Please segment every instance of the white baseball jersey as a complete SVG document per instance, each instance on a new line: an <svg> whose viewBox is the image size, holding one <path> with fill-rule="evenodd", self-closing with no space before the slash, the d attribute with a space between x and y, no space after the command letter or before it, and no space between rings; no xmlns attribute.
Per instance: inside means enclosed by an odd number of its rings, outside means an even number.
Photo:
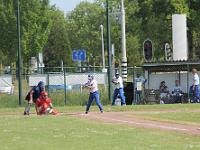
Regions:
<svg viewBox="0 0 200 150"><path fill-rule="evenodd" d="M193 81L194 85L199 85L199 77L197 73L195 73L193 77Z"/></svg>
<svg viewBox="0 0 200 150"><path fill-rule="evenodd" d="M113 77L113 81L117 84L115 84L115 88L120 89L118 88L123 88L123 81L122 77L119 76L118 80L116 77Z"/></svg>
<svg viewBox="0 0 200 150"><path fill-rule="evenodd" d="M92 80L87 82L86 84L89 86L90 86L89 91L90 93L94 93L94 92L98 91L98 85L96 80L94 79Z"/></svg>

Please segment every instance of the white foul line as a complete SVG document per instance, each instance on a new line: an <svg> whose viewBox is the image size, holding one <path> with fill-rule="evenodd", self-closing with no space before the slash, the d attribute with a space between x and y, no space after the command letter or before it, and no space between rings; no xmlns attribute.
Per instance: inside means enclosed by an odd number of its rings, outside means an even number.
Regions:
<svg viewBox="0 0 200 150"><path fill-rule="evenodd" d="M124 123L128 123L132 124L143 125L148 126L146 125L158 128L168 129L175 130L186 131L189 129L181 128L171 127L163 125L158 125L150 123L142 123L131 121L123 120L119 119L115 119L106 117L98 116L95 115L96 118L100 118L110 120L119 122Z"/></svg>

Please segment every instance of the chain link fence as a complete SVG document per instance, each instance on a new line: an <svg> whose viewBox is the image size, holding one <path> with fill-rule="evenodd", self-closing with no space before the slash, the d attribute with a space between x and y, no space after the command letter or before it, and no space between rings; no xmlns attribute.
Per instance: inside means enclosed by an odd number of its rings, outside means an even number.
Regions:
<svg viewBox="0 0 200 150"><path fill-rule="evenodd" d="M106 72L102 72L102 67L93 67L89 66L87 67L71 67L63 68L59 67L45 68L37 70L37 72L32 72L28 69L23 69L22 78L22 93L24 98L31 88L31 87L36 85L40 81L44 81L46 85L46 89L54 102L54 104L59 106L68 105L86 105L88 99L89 91L81 87L82 84L87 82L87 75L93 72L98 83L100 95L100 99L103 105L111 104L108 97L108 77ZM125 85L124 92L125 90L126 101L128 105L135 104L143 104L147 101L150 96L143 91L142 94L142 101L136 101L136 95L134 85L134 80L137 76L138 72L144 79L148 79L144 86L144 90L150 90L154 89L156 91L159 87L159 83L164 79L167 83L171 91L174 84L175 79L179 79L184 87L186 94L187 92L188 85L186 85L186 80L187 74L184 72L165 72L161 73L151 72L147 75L142 67L127 67L128 75L127 82L123 84ZM14 105L18 106L18 82L17 71L13 69L7 70L0 70L0 102L3 98L4 103L10 103L14 100ZM187 77L191 80L191 74ZM7 101L6 99L11 99ZM114 76L114 70L113 73Z"/></svg>
<svg viewBox="0 0 200 150"><path fill-rule="evenodd" d="M88 89L83 89L81 85L87 82L87 77L89 73L93 73L95 76L96 81L97 79L100 95L100 99L102 104L106 105L112 103L108 99L108 92L107 73L101 71L101 67L94 67L88 66L90 67L74 67L60 68L62 67L43 68L39 69L35 72L28 69L23 69L22 74L22 95L23 99L33 86L37 85L39 81L44 81L46 86L45 88L48 92L50 97L53 101L55 105L59 106L68 105L86 105L88 99L89 93ZM12 69L8 70L1 70L0 79L0 102L2 99L6 103L10 101L14 101L14 105L18 106L18 83L17 70ZM4 99L12 99L7 101ZM8 91L11 87L13 89ZM4 89L5 90L1 90L1 88ZM22 102L25 104L25 101Z"/></svg>

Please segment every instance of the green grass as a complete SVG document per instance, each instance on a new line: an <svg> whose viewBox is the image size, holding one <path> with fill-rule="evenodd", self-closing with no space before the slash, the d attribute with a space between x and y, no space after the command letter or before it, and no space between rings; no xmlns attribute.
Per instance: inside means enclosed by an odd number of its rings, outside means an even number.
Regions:
<svg viewBox="0 0 200 150"><path fill-rule="evenodd" d="M0 94L0 108L4 108L7 107L5 108L12 107L13 108L18 107L18 97L16 95L12 95Z"/></svg>
<svg viewBox="0 0 200 150"><path fill-rule="evenodd" d="M23 111L23 107L19 108L0 108L0 150L53 150L120 150L185 150L200 150L200 137L168 131L164 131L156 129L146 129L126 126L117 124L105 123L89 120L82 118L75 118L71 116L33 116L35 115L27 116L20 115ZM189 123L196 123L200 125L198 116L199 114L191 111L199 110L199 104L185 104L183 105L136 105L124 107L116 107L104 106L105 111L129 111L133 116L161 120L170 120L176 122L183 121ZM68 106L66 107L56 107L57 110L61 112L84 112L85 108L84 106ZM98 111L97 106L92 106L90 111ZM165 111L172 111L172 110L177 112L166 113ZM7 113L15 113L18 115L10 115ZM32 108L30 112L34 112L34 108ZM155 113L157 112L162 112L159 114ZM185 112L186 109L189 112Z"/></svg>
<svg viewBox="0 0 200 150"><path fill-rule="evenodd" d="M156 110L159 111L172 110L170 111L176 110L180 110L184 111L191 110L200 110L200 104L155 104L153 105L129 105L126 107L112 107L112 111L133 111L131 110L138 111L152 111Z"/></svg>
<svg viewBox="0 0 200 150"><path fill-rule="evenodd" d="M109 124L92 121L88 121L84 119L80 119L74 118L67 116L60 116L56 117L48 116L40 116L38 117L34 116L30 117L18 116L0 116L0 140L1 150L7 149L12 150L27 150L25 149L34 150L67 150L65 149L72 150L122 150L120 149L129 150L186 150L191 149L196 150L200 148L199 137L191 136L189 135L179 134L172 132L167 132L147 129L143 129L118 125Z"/></svg>
<svg viewBox="0 0 200 150"><path fill-rule="evenodd" d="M191 124L195 124L200 123L200 116L199 118L200 110L200 105L198 104L170 104L168 105L134 105L126 107L127 108L121 107L115 107L110 111L131 111L133 112L131 116L134 117L136 116L142 118L146 119L162 121L166 121L182 123Z"/></svg>
<svg viewBox="0 0 200 150"><path fill-rule="evenodd" d="M149 112L151 113L142 114L141 116L144 118L153 120L166 121L177 122L181 123L185 123L189 124L194 123L192 124L199 123L200 125L200 118L199 116L200 112L184 112L186 113L181 112L177 113L177 112L164 113L160 114L162 113L156 113L158 114L153 113Z"/></svg>
<svg viewBox="0 0 200 150"><path fill-rule="evenodd" d="M175 122L187 124L200 124L200 119L199 115L200 113L200 109L198 108L196 109L184 109L168 110L171 112L167 112L167 110L163 111L156 110L152 111L150 111L140 112L136 114L134 113L133 112L132 117L137 116L141 118L152 120L163 121L171 122Z"/></svg>

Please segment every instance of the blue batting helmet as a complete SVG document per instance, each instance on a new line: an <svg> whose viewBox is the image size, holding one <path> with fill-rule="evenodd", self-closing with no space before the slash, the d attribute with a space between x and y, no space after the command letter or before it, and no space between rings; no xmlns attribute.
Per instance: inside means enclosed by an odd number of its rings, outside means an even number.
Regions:
<svg viewBox="0 0 200 150"><path fill-rule="evenodd" d="M88 76L88 80L93 80L94 79L94 75L93 74L89 74Z"/></svg>
<svg viewBox="0 0 200 150"><path fill-rule="evenodd" d="M115 73L115 77L118 78L119 76L119 72L117 70Z"/></svg>

